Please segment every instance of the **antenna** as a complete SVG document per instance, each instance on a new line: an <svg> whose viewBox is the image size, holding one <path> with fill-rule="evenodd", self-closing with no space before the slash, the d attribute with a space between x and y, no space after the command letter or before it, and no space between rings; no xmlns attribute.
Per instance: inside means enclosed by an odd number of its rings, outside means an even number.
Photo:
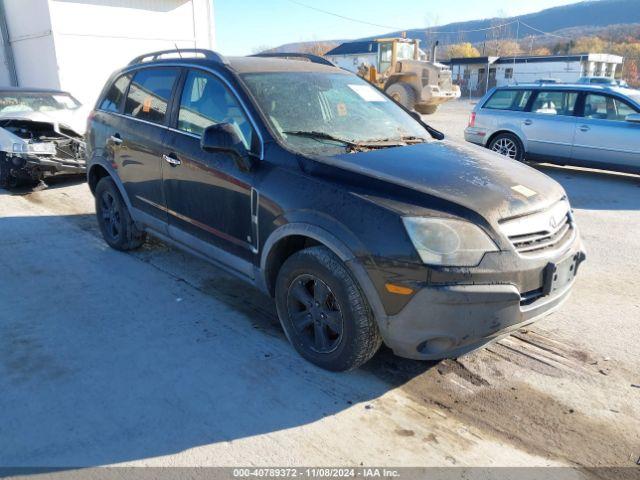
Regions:
<svg viewBox="0 0 640 480"><path fill-rule="evenodd" d="M176 50L178 54L181 59L183 58L179 48L178 47L177 43L174 42L174 45Z"/></svg>

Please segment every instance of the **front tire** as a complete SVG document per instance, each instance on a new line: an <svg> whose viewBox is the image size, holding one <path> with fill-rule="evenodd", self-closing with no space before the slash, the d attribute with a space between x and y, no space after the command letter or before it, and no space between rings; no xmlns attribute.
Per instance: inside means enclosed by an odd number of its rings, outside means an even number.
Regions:
<svg viewBox="0 0 640 480"><path fill-rule="evenodd" d="M431 115L436 113L439 107L439 105L425 105L421 106L416 106L416 111L424 115Z"/></svg>
<svg viewBox="0 0 640 480"><path fill-rule="evenodd" d="M523 161L525 157L524 147L520 139L516 135L509 133L503 133L494 137L489 143L488 148L493 151L517 161Z"/></svg>
<svg viewBox="0 0 640 480"><path fill-rule="evenodd" d="M276 303L279 317L288 339L301 356L320 367L332 371L345 371L357 368L372 358L379 348L382 341L377 325L364 295L344 264L327 248L319 246L299 251L287 259L279 271L276 283Z"/></svg>
<svg viewBox="0 0 640 480"><path fill-rule="evenodd" d="M4 152L0 152L0 188L5 188L10 189L18 187L18 179L11 174L11 170L10 161L6 159L6 155Z"/></svg>
<svg viewBox="0 0 640 480"><path fill-rule="evenodd" d="M144 243L145 234L137 229L131 217L127 207L114 182L110 177L104 177L98 183L95 190L95 204L98 223L104 239L112 248L122 251L126 251L138 248Z"/></svg>
<svg viewBox="0 0 640 480"><path fill-rule="evenodd" d="M413 88L409 85L402 83L394 83L386 89L386 93L397 102L404 106L406 109L412 110L415 108L417 96Z"/></svg>

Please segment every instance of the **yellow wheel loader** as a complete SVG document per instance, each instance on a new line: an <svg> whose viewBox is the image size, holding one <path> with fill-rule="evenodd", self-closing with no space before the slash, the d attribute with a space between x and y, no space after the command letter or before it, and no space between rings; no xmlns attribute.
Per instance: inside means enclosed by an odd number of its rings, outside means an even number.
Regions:
<svg viewBox="0 0 640 480"><path fill-rule="evenodd" d="M407 108L423 114L434 114L439 106L448 101L458 99L461 95L460 88L452 83L452 71L446 66L435 61L438 42L434 45L431 56L431 61L422 60L419 45L419 40L413 40L402 38L385 38L375 40L378 44L377 61L372 65L365 63L358 66L357 73L393 98Z"/></svg>

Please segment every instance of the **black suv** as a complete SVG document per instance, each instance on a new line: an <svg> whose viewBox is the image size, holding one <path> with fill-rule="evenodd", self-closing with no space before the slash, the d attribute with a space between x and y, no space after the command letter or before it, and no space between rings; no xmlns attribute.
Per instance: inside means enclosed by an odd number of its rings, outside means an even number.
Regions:
<svg viewBox="0 0 640 480"><path fill-rule="evenodd" d="M559 184L534 169L475 146L452 143L370 84L320 58L224 57L210 51L157 52L136 59L110 78L91 116L87 133L88 181L96 200L97 218L106 242L119 251L139 247L148 233L195 254L239 276L275 298L278 314L288 339L303 357L324 368L341 371L357 367L372 357L383 341L399 355L417 359L456 357L555 310L567 298L584 253L565 192Z"/></svg>

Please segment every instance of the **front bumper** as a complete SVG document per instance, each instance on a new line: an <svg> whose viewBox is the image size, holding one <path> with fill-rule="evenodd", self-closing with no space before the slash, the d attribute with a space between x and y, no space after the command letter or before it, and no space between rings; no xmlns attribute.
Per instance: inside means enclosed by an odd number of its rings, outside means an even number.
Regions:
<svg viewBox="0 0 640 480"><path fill-rule="evenodd" d="M513 284L461 284L434 286L426 286L417 292L404 308L398 314L387 316L378 323L386 344L399 356L421 360L432 360L457 357L554 312L567 300L573 287L573 281L562 289L546 295L539 296L532 302ZM554 261L561 262L573 256L577 267L586 257L581 243L578 239L569 251Z"/></svg>
<svg viewBox="0 0 640 480"><path fill-rule="evenodd" d="M12 176L21 179L26 179L37 180L47 176L62 174L66 174L73 175L86 173L86 161L83 159L62 159L54 156L44 155L40 156L30 155L15 155L7 154L3 161L7 169Z"/></svg>

